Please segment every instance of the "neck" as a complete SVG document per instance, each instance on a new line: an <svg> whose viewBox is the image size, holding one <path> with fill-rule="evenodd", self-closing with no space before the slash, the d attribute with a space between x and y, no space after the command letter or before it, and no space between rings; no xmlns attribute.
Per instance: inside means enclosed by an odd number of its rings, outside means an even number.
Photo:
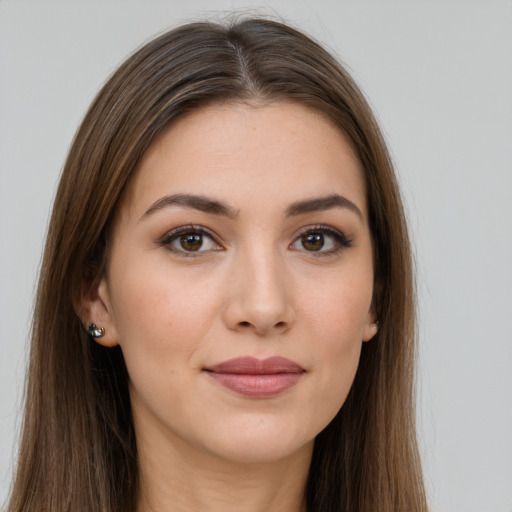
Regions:
<svg viewBox="0 0 512 512"><path fill-rule="evenodd" d="M244 463L231 461L197 450L189 445L173 443L162 450L159 442L159 450L150 440L138 439L140 482L140 490L137 512L204 512L235 512L306 512L306 500L305 491L312 452L313 442L307 445L297 452L284 459L270 462Z"/></svg>

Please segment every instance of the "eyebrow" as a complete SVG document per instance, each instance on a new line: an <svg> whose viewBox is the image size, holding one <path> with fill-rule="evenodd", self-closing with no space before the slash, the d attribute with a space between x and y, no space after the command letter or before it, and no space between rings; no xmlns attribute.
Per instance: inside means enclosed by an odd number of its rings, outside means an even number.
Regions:
<svg viewBox="0 0 512 512"><path fill-rule="evenodd" d="M238 211L223 203L204 196L187 194L176 194L174 195L168 195L161 198L154 202L142 216L140 220L144 219L153 213L165 207L172 206L181 206L187 208L195 209L203 212L228 217L233 219L237 217Z"/></svg>
<svg viewBox="0 0 512 512"><path fill-rule="evenodd" d="M165 196L155 201L143 215L140 220L145 218L157 211L170 206L181 206L187 208L195 209L207 213L223 216L234 219L238 216L238 211L222 202L204 196L188 194L176 194ZM349 210L356 214L362 220L364 220L364 216L356 204L351 201L347 198L338 194L334 194L324 197L308 199L292 203L287 209L285 213L285 217L297 216L302 214L318 212L334 208L344 208Z"/></svg>
<svg viewBox="0 0 512 512"><path fill-rule="evenodd" d="M363 214L356 204L351 201L347 198L338 194L333 194L325 197L314 198L301 201L291 204L287 209L285 213L285 217L295 216L307 213L322 211L334 208L344 208L349 210L356 214L361 220L365 220Z"/></svg>

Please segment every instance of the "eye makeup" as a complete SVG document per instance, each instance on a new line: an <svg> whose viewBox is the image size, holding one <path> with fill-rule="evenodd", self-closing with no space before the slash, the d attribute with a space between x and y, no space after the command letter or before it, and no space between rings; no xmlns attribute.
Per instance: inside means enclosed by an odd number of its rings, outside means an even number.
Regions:
<svg viewBox="0 0 512 512"><path fill-rule="evenodd" d="M217 252L225 249L218 243L213 235L207 229L202 226L188 224L173 229L165 234L163 238L159 241L159 244L174 253L184 257L195 257L203 255L203 253L215 251Z"/></svg>
<svg viewBox="0 0 512 512"><path fill-rule="evenodd" d="M159 245L182 257L194 257L203 256L207 253L216 252L225 250L214 235L205 227L192 224L187 224L168 231L159 241ZM325 224L318 224L303 227L288 247L290 250L304 252L319 257L333 255L352 246L352 239L348 238L342 231Z"/></svg>
<svg viewBox="0 0 512 512"><path fill-rule="evenodd" d="M290 249L298 251L303 250L319 256L325 256L335 254L344 249L352 246L352 239L348 238L344 233L328 225L321 224L302 228L294 241L290 246Z"/></svg>

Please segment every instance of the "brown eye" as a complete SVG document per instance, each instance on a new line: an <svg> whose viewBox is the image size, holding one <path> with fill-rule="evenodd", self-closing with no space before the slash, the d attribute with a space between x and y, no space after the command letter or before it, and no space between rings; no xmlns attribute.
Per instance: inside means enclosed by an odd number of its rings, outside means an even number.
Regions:
<svg viewBox="0 0 512 512"><path fill-rule="evenodd" d="M223 247L217 244L213 236L202 229L194 226L180 226L165 235L160 244L175 253L184 256L197 256L214 251L221 251Z"/></svg>
<svg viewBox="0 0 512 512"><path fill-rule="evenodd" d="M302 246L308 251L317 251L321 250L324 246L325 242L323 233L316 233L312 232L314 233L309 233L302 235L301 240Z"/></svg>
<svg viewBox="0 0 512 512"><path fill-rule="evenodd" d="M317 253L317 256L325 256L335 254L344 249L352 246L352 240L347 238L343 232L329 226L323 225L319 225L306 228L299 234L289 248L295 251L300 251L308 253Z"/></svg>
<svg viewBox="0 0 512 512"><path fill-rule="evenodd" d="M179 243L182 249L190 252L197 251L202 248L203 242L203 236L199 233L190 233L179 236Z"/></svg>

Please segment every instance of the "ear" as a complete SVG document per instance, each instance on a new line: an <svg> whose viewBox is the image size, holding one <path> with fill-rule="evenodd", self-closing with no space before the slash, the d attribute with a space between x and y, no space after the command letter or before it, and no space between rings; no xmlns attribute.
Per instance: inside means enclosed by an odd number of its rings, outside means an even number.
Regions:
<svg viewBox="0 0 512 512"><path fill-rule="evenodd" d="M88 331L89 325L94 324L100 329L104 329L104 335L100 337L94 338L97 343L106 347L113 347L118 345L118 334L115 325L107 280L104 277L97 282L79 299L75 305L75 310L80 318L85 330Z"/></svg>
<svg viewBox="0 0 512 512"><path fill-rule="evenodd" d="M365 342L370 341L375 335L378 331L378 322L375 318L375 315L373 309L368 313L367 317L366 322L363 329L362 341Z"/></svg>

